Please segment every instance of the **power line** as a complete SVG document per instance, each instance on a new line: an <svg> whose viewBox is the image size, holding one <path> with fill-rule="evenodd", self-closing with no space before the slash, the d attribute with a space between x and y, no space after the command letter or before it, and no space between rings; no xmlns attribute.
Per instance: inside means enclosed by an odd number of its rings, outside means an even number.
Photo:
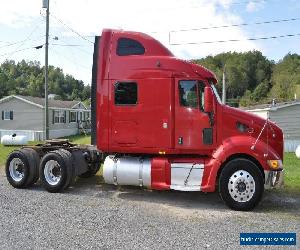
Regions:
<svg viewBox="0 0 300 250"><path fill-rule="evenodd" d="M76 51L80 51L90 56L92 53L93 52L86 52L88 51L81 49L83 48L78 48L79 46L80 45L74 47L77 47ZM73 46L69 46L69 44L60 39L58 39L59 41L63 43L64 44L58 43L60 44L50 44L53 45L57 46L64 45L68 47L72 47ZM55 38L54 40L56 40Z"/></svg>
<svg viewBox="0 0 300 250"><path fill-rule="evenodd" d="M250 41L265 40L274 39L290 37L300 36L300 33L296 34L290 34L274 36L266 37L249 38L243 39L232 39L226 40L208 41L196 42L178 43L169 43L169 45L188 45L205 44L223 43L229 42L233 42Z"/></svg>
<svg viewBox="0 0 300 250"><path fill-rule="evenodd" d="M10 43L6 44L7 45L0 46L0 49L6 47L12 46L20 43L24 43L26 40L25 38L24 40Z"/></svg>
<svg viewBox="0 0 300 250"><path fill-rule="evenodd" d="M56 43L52 43L50 44L56 46L71 47L86 47L87 45L73 44L62 44Z"/></svg>
<svg viewBox="0 0 300 250"><path fill-rule="evenodd" d="M248 1L233 2L229 3L231 2L227 3L224 3L224 5L235 5L244 4L248 4L252 2L253 3L260 3L262 4L268 1L264 0L262 1L260 0L250 0Z"/></svg>
<svg viewBox="0 0 300 250"><path fill-rule="evenodd" d="M84 65L80 64L76 62L73 61L75 60L68 58L70 57L64 56L66 55L61 54L57 51L50 47L50 50L54 52L54 53L60 57L64 58L69 61L76 65L78 68L78 66L82 68L89 69L90 69L90 68Z"/></svg>
<svg viewBox="0 0 300 250"><path fill-rule="evenodd" d="M25 48L13 51L14 52L8 52L0 55L1 56L9 55L12 54L16 53L30 49L34 48L36 47L28 47L26 48Z"/></svg>
<svg viewBox="0 0 300 250"><path fill-rule="evenodd" d="M11 42L5 41L0 41L0 43L9 43Z"/></svg>
<svg viewBox="0 0 300 250"><path fill-rule="evenodd" d="M11 46L21 43L21 45L17 48L19 48L26 42L30 40L33 41L35 41L41 38L35 39L36 40L31 39L32 36L36 31L39 27L40 23L38 23L24 40L15 42L9 43L0 47L0 49L2 48Z"/></svg>
<svg viewBox="0 0 300 250"><path fill-rule="evenodd" d="M20 43L21 43L14 51L8 52L0 55L1 56L7 56L7 55L11 56L16 53L20 52L33 48L38 49L39 46L30 47L26 48L20 49L26 42L30 40L32 41L36 41L40 39L41 38L33 40L31 38L32 36L36 31L39 27L40 23L38 23L29 34L25 39L19 42L14 43L9 45L9 46L14 45ZM7 46L4 46L0 47L0 48L4 47L8 47ZM7 60L7 57L6 58Z"/></svg>
<svg viewBox="0 0 300 250"><path fill-rule="evenodd" d="M92 44L94 44L94 43L82 35L78 32L74 30L74 29L70 27L66 24L60 19L54 15L52 13L51 17L52 16L59 22L66 27L72 32L74 33L81 38L86 41Z"/></svg>
<svg viewBox="0 0 300 250"><path fill-rule="evenodd" d="M298 18L283 19L275 20L264 21L260 22L248 23L232 24L230 25L212 26L204 27L187 29L175 30L170 31L170 33L174 32L179 32L196 31L202 30L217 29L221 28L238 27L243 26L258 25L276 23L286 22L299 21L300 19L300 17L296 17Z"/></svg>
<svg viewBox="0 0 300 250"><path fill-rule="evenodd" d="M0 49L7 47L8 47L22 43L21 44L20 46L22 46L25 42L30 41L36 41L40 39L40 38L36 39L32 40L34 39L26 39L19 41L6 44L7 45L0 46Z"/></svg>

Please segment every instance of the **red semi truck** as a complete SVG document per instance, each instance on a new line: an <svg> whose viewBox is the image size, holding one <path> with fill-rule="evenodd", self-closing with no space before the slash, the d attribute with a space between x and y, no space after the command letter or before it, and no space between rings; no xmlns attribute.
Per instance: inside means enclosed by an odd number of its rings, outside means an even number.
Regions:
<svg viewBox="0 0 300 250"><path fill-rule="evenodd" d="M156 190L170 190L214 192L217 188L224 202L231 208L237 210L249 210L255 207L262 197L264 188L274 187L282 183L283 134L280 128L270 121L232 107L222 104L216 89L217 79L213 73L201 66L175 58L171 52L156 40L146 34L107 29L102 31L102 36L95 39L93 62L92 93L92 146L76 145L63 140L50 140L40 145L25 147L10 154L6 164L6 176L11 185L17 188L23 188L32 185L39 179L46 190L50 192L59 192L71 185L76 176L87 177L94 175L102 165L105 183L117 185L134 185Z"/></svg>

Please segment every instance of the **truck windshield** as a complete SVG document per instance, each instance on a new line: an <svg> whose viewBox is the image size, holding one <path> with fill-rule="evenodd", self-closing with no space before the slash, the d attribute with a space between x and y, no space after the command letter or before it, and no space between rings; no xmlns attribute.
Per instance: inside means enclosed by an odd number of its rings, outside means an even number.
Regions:
<svg viewBox="0 0 300 250"><path fill-rule="evenodd" d="M221 104L222 102L220 97L214 84L212 83L210 84L215 96L216 96L217 101Z"/></svg>

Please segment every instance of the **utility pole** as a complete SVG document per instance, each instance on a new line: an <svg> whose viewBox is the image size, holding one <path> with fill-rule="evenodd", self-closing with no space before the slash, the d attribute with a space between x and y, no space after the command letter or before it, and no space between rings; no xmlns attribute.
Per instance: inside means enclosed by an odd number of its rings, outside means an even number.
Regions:
<svg viewBox="0 0 300 250"><path fill-rule="evenodd" d="M223 77L222 92L222 100L223 104L226 104L226 77L225 72L226 64L224 64L223 71Z"/></svg>
<svg viewBox="0 0 300 250"><path fill-rule="evenodd" d="M45 87L44 85L45 91L45 99L44 126L44 139L48 140L49 138L49 117L48 112L49 114L48 103L48 56L49 36L49 10L50 0L43 0L43 8L46 8L46 33L45 52L45 73L44 71L45 79Z"/></svg>

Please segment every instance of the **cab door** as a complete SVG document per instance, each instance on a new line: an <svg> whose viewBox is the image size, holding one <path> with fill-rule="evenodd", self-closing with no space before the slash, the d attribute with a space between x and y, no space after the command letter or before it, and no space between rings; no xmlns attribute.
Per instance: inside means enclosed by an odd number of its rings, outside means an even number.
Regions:
<svg viewBox="0 0 300 250"><path fill-rule="evenodd" d="M212 148L213 144L214 132L213 126L210 122L209 114L204 112L204 89L206 85L204 80L195 80L175 79L175 148L179 150L183 153L198 153L200 154Z"/></svg>

